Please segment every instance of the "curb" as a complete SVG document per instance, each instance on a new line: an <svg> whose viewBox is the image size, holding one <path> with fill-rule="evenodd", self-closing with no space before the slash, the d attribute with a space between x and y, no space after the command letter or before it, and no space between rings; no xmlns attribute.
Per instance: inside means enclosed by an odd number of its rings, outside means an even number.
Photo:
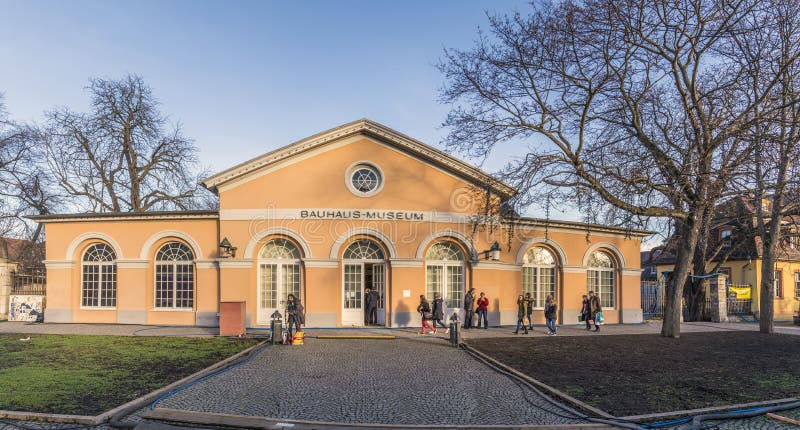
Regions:
<svg viewBox="0 0 800 430"><path fill-rule="evenodd" d="M663 418L680 417L699 415L711 412L721 412L765 406L769 406L784 403L788 403L800 401L800 398L785 398L783 399L771 400L721 406L684 410L666 412L653 414L618 417L621 419L634 421L639 420L647 420Z"/></svg>
<svg viewBox="0 0 800 430"><path fill-rule="evenodd" d="M200 425L260 429L272 429L292 427L299 428L318 428L341 429L352 428L375 429L495 429L560 430L578 428L611 428L601 424L530 425L468 425L434 424L414 425L392 424L342 423L283 419L215 413L186 411L164 408L158 408L141 414L142 418L162 421Z"/></svg>
<svg viewBox="0 0 800 430"><path fill-rule="evenodd" d="M126 409L138 409L147 405L160 396L184 384L200 378L220 368L225 366L260 347L267 345L268 341L262 341L234 355L213 364L201 370L163 387L95 416L39 413L23 411L12 411L0 410L0 418L24 421L34 421L91 425L98 425L109 421L113 416Z"/></svg>
<svg viewBox="0 0 800 430"><path fill-rule="evenodd" d="M613 415L589 405L555 388L541 382L521 372L516 369L497 360L471 347L465 343L460 344L471 353L478 355L482 359L488 361L501 368L553 395L581 409L592 412L594 415L610 419L617 419Z"/></svg>

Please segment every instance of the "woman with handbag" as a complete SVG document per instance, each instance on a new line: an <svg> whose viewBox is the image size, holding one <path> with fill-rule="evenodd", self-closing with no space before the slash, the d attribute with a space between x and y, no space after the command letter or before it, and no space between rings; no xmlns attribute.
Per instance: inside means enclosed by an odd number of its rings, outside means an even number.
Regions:
<svg viewBox="0 0 800 430"><path fill-rule="evenodd" d="M595 330L593 331L598 332L600 328L600 322L603 318L599 297L591 291L589 293L589 304L591 315L591 322L594 324ZM588 326L589 322L587 322L587 329L589 329Z"/></svg>
<svg viewBox="0 0 800 430"><path fill-rule="evenodd" d="M528 300L525 299L523 295L519 295L517 300L518 308L518 319L516 329L514 334L518 334L521 325L524 330L524 334L528 334L528 329L527 324L530 324L530 320L526 322L528 311Z"/></svg>
<svg viewBox="0 0 800 430"><path fill-rule="evenodd" d="M420 295L420 303L418 306L417 311L421 314L422 318L422 325L421 329L420 334L426 334L425 328L427 327L431 333L436 334L436 329L432 326L430 322L433 318L430 305L425 296L426 295Z"/></svg>
<svg viewBox="0 0 800 430"><path fill-rule="evenodd" d="M440 293L434 293L433 308L432 315L433 313L433 326L435 330L437 323L442 327L446 329L445 334L449 334L449 328L443 323L444 317L444 303Z"/></svg>
<svg viewBox="0 0 800 430"><path fill-rule="evenodd" d="M582 304L580 317L580 321L585 322L586 330L591 330L590 319L591 321L591 316L590 303L587 295L582 295Z"/></svg>

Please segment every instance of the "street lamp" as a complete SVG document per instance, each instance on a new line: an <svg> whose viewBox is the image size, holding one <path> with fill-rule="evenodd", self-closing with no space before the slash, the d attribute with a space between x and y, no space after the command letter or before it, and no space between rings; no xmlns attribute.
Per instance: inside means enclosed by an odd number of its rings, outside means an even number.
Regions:
<svg viewBox="0 0 800 430"><path fill-rule="evenodd" d="M220 251L220 256L223 258L235 258L237 247L232 246L232 245L226 236L219 245Z"/></svg>
<svg viewBox="0 0 800 430"><path fill-rule="evenodd" d="M496 240L491 246L489 250L481 251L484 255L484 259L488 260L491 256L491 260L496 261L500 261L500 251L501 247Z"/></svg>

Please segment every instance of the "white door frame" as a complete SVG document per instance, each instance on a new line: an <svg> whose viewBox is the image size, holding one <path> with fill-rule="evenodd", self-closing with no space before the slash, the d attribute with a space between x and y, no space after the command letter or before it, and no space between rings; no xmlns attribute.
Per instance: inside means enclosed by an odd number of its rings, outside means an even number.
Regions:
<svg viewBox="0 0 800 430"><path fill-rule="evenodd" d="M280 311L284 318L285 299L288 294L286 287L284 284L283 277L284 266L291 265L297 266L298 271L299 293L298 299L302 300L303 286L303 271L299 260L279 259L263 259L257 261L257 294L256 325L269 325L272 313L276 310ZM262 298L262 292L261 277L262 265L277 265L276 276L276 298L277 308L261 308Z"/></svg>
<svg viewBox="0 0 800 430"><path fill-rule="evenodd" d="M383 294L385 294L387 281L387 265L385 260L343 260L342 268L341 287L341 296L342 301L341 308L342 313L341 322L341 326L360 327L364 326L365 312L365 302L364 291L366 284L366 265L383 266ZM359 266L360 274L359 290L360 294L360 308L345 308L345 303L346 299L345 294L345 279L347 266ZM378 308L378 322L386 325L385 297L383 297L384 304L384 308ZM373 268L373 277L375 268Z"/></svg>

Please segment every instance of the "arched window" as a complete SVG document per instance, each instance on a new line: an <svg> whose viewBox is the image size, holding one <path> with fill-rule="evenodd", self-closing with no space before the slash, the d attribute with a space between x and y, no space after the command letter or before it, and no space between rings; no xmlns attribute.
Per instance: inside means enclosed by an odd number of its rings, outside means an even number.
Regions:
<svg viewBox="0 0 800 430"><path fill-rule="evenodd" d="M156 252L155 265L155 307L165 309L192 309L194 304L194 256L188 246L180 242L167 242Z"/></svg>
<svg viewBox="0 0 800 430"><path fill-rule="evenodd" d="M85 307L116 308L116 257L112 248L104 243L95 243L88 247L82 257L82 273L81 306Z"/></svg>
<svg viewBox="0 0 800 430"><path fill-rule="evenodd" d="M264 244L259 253L259 306L258 319L260 323L268 323L272 313L276 310L282 313L288 294L293 294L297 299L301 298L301 272L300 265L301 253L297 246L291 241L283 238L274 238Z"/></svg>
<svg viewBox="0 0 800 430"><path fill-rule="evenodd" d="M458 309L462 308L462 300L465 293L464 266L465 257L461 248L453 242L447 241L441 241L433 244L426 252L426 295L429 301L433 301L434 293L440 293L449 308Z"/></svg>
<svg viewBox="0 0 800 430"><path fill-rule="evenodd" d="M599 298L602 308L615 308L615 280L614 261L608 253L601 251L596 251L591 254L588 262L587 279L587 285L588 291L594 291Z"/></svg>
<svg viewBox="0 0 800 430"><path fill-rule="evenodd" d="M527 252L523 258L523 294L530 293L534 303L533 308L544 308L546 297L549 295L556 297L556 261L553 255L548 249L541 247L533 247Z"/></svg>
<svg viewBox="0 0 800 430"><path fill-rule="evenodd" d="M367 239L359 239L348 246L343 253L343 259L358 260L384 260L384 251L374 241Z"/></svg>

